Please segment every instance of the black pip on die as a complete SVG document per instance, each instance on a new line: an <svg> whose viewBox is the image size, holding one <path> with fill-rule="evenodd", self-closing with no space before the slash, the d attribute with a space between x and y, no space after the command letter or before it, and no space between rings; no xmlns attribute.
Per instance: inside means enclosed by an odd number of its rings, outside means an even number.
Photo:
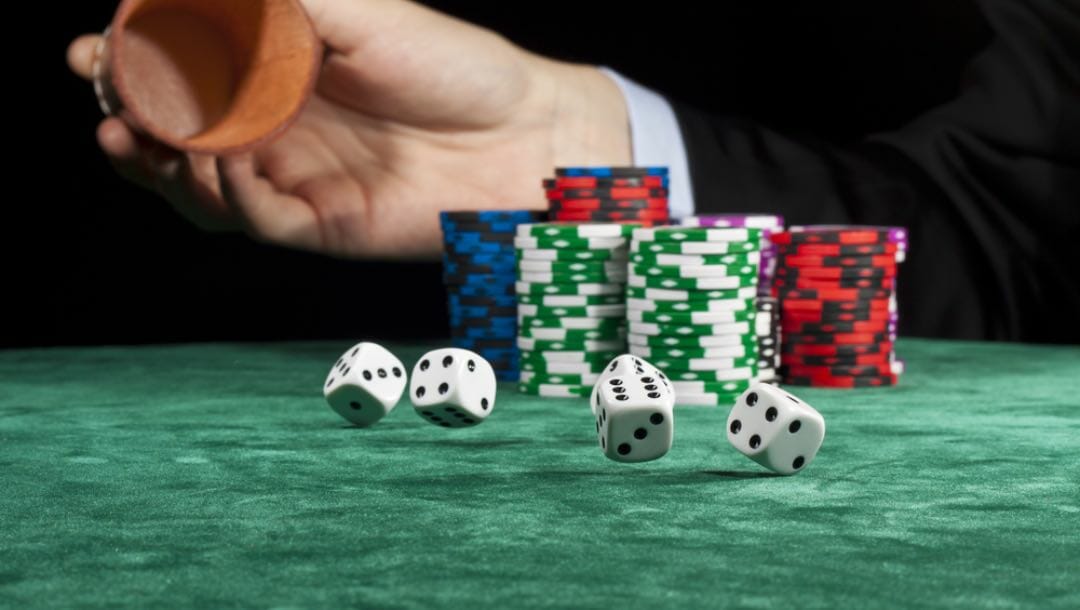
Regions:
<svg viewBox="0 0 1080 610"><path fill-rule="evenodd" d="M331 408L348 421L362 427L373 425L387 415L397 404L406 386L405 365L388 350L374 343L362 342L349 349L333 366L323 386L324 396Z"/></svg>
<svg viewBox="0 0 1080 610"><path fill-rule="evenodd" d="M429 352L421 357L413 369L410 384L410 398L417 413L428 422L445 428L459 428L477 425L487 418L494 406L496 391L496 378L490 363L476 353L464 349L446 348Z"/></svg>
<svg viewBox="0 0 1080 610"><path fill-rule="evenodd" d="M813 461L823 441L825 430L825 423L821 414L812 407L784 390L765 383L756 383L739 397L727 420L727 439L737 450L761 465L776 473L788 475L801 471Z"/></svg>

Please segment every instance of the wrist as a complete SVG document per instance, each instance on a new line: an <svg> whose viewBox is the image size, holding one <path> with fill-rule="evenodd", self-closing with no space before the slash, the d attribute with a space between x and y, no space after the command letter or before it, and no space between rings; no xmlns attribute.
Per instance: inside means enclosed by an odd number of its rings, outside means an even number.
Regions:
<svg viewBox="0 0 1080 610"><path fill-rule="evenodd" d="M538 85L546 101L544 105L549 116L551 141L552 166L599 165L620 166L633 164L632 143L628 109L622 93L616 83L593 66L564 63L538 58L537 79Z"/></svg>

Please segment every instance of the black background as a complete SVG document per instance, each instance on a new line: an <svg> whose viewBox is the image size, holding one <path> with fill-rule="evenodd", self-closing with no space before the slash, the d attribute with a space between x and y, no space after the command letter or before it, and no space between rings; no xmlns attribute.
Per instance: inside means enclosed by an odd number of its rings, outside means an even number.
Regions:
<svg viewBox="0 0 1080 610"><path fill-rule="evenodd" d="M431 338L446 332L438 265L340 261L256 244L241 236L205 234L186 224L165 203L115 177L94 143L94 130L100 116L90 87L67 72L64 59L66 43L78 33L100 30L115 9L115 1L86 0L30 19L49 26L35 43L33 57L16 60L20 73L14 81L29 84L8 130L19 162L11 162L3 224L4 264L0 346L322 338ZM895 127L953 96L967 60L988 41L988 32L971 2L950 0L800 1L698 1L639 4L624 2L440 1L427 4L499 31L526 48L562 59L608 65L656 90L714 111L747 115L784 129L815 133L839 142Z"/></svg>

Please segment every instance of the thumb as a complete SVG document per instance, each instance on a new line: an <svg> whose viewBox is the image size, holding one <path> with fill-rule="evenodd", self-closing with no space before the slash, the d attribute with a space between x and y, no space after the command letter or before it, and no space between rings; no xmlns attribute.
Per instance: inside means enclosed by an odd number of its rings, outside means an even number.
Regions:
<svg viewBox="0 0 1080 610"><path fill-rule="evenodd" d="M74 40L69 46L67 50L67 62L71 70L77 75L88 80L92 78L93 66L97 46L101 43L101 35L82 35Z"/></svg>
<svg viewBox="0 0 1080 610"><path fill-rule="evenodd" d="M382 2L364 3L370 7L362 12L366 15L361 15L360 2L341 0L300 0L321 39L334 51L348 53L359 46L358 32L365 18L370 20L372 11L370 5L384 4Z"/></svg>
<svg viewBox="0 0 1080 610"><path fill-rule="evenodd" d="M376 33L390 31L399 31L422 24L446 19L444 15L408 0L300 0L313 23L319 36L332 50L346 55L362 46Z"/></svg>

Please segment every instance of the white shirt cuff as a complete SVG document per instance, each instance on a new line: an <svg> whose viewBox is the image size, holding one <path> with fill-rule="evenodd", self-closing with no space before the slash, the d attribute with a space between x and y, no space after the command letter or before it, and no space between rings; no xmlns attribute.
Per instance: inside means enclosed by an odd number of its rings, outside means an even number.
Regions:
<svg viewBox="0 0 1080 610"><path fill-rule="evenodd" d="M687 154L679 125L672 107L664 97L624 77L611 69L600 66L600 70L615 82L622 92L628 107L632 140L634 164L638 166L665 166L669 168L669 207L672 218L681 218L693 215L695 208Z"/></svg>

